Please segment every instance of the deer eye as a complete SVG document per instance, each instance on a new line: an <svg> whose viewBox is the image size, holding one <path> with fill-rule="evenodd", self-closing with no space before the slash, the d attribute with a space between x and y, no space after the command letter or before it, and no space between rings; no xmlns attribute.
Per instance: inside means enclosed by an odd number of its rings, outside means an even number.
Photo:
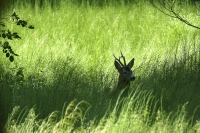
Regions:
<svg viewBox="0 0 200 133"><path fill-rule="evenodd" d="M122 73L125 75L128 73L126 71Z"/></svg>

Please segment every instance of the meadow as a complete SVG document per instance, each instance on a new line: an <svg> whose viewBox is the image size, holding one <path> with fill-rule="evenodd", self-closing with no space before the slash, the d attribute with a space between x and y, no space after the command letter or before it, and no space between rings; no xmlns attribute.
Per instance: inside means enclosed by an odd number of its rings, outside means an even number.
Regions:
<svg viewBox="0 0 200 133"><path fill-rule="evenodd" d="M21 35L22 39L18 40L12 40L10 43L17 54L19 55L12 64L1 52L0 61L0 88L1 98L0 117L5 125L3 125L4 132L11 133L22 133L33 132L38 133L59 132L106 132L110 133L133 132L163 132L200 132L200 93L199 89L200 83L200 31L188 26L176 19L171 18L165 15L156 9L147 1L139 1L128 3L122 0L118 3L112 2L98 6L98 4L91 5L87 3L75 2L65 2L61 0L56 7L46 1L41 7L39 3L27 3L24 1L19 1L12 5L6 11L6 16L12 14L13 9L22 18L34 25L35 29L31 30L8 23L7 27L13 31L17 31ZM114 66L114 59L113 54L120 57L120 51L122 51L128 61L135 57L135 64L133 68L133 72L136 76L136 80L132 82L129 90L129 94L126 98L120 94L113 97L112 92L116 89L118 77L118 73ZM197 16L192 5L185 3L186 7L182 12L187 19L200 26Z"/></svg>

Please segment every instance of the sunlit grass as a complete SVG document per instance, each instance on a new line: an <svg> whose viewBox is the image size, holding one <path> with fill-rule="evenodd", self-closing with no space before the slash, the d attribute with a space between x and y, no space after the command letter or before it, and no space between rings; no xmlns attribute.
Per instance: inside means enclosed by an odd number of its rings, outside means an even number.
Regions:
<svg viewBox="0 0 200 133"><path fill-rule="evenodd" d="M103 7L93 6L81 6L63 3L60 7L51 9L48 5L44 8L40 8L36 5L34 9L29 5L25 7L19 4L15 6L15 10L20 17L26 19L35 26L35 30L24 29L11 25L11 29L18 32L22 36L22 40L11 41L12 49L21 56L15 58L14 63L10 63L5 57L1 56L0 59L3 63L0 68L1 70L2 92L5 103L4 107L4 112L11 112L15 106L26 107L26 111L23 116L19 115L20 122L16 120L12 129L12 117L9 117L6 127L7 131L24 132L29 128L32 132L31 124L41 122L34 130L36 132L47 130L47 132L52 132L47 128L49 116L51 113L57 110L62 111L64 103L69 104L73 99L84 100L88 102L91 106L83 118L83 122L76 128L70 127L69 131L110 132L129 132L133 131L138 132L158 131L163 132L180 132L188 130L199 130L198 121L200 117L198 107L200 103L198 88L199 84L199 40L198 31L189 27L178 21L164 15L154 8L147 2L138 2L138 3L122 6L107 6ZM116 87L118 75L114 67L114 61L113 54L119 56L121 50L127 59L135 58L134 74L138 77L130 86L130 92L129 97L113 98L111 93ZM60 122L55 120L50 129L56 128L55 132L59 130L61 132L64 128L56 126ZM33 117L29 120L22 122L25 118L29 119L26 115L29 109ZM21 69L24 76L22 79L16 73Z"/></svg>

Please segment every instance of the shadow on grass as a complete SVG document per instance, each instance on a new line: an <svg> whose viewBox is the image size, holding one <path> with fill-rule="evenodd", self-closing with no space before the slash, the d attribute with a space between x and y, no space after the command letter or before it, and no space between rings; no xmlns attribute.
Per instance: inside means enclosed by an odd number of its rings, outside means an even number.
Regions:
<svg viewBox="0 0 200 133"><path fill-rule="evenodd" d="M142 67L143 74L139 76L137 80L133 86L133 88L139 85L141 89L149 90L153 90L153 96L155 97L155 101L159 101L159 105L156 109L164 111L168 113L174 113L178 110L184 106L186 106L185 112L190 120L192 119L193 122L200 119L200 92L199 88L200 84L200 51L196 50L191 52L190 53L188 48L188 50L182 49L182 54L177 59L178 53L173 54L171 53L166 54L167 58L163 61L158 61L161 59L154 59L153 63L149 62Z"/></svg>
<svg viewBox="0 0 200 133"><path fill-rule="evenodd" d="M113 80L107 79L110 77L102 72L104 70L88 70L86 73L79 65L73 64L70 60L63 62L54 62L51 71L46 72L40 70L33 72L35 74L29 75L23 75L23 69L17 69L13 71L9 71L5 72L1 66L1 73L0 77L1 81L0 83L1 87L1 105L0 116L2 119L1 125L3 125L14 107L19 105L21 109L25 108L31 108L34 106L36 109L36 114L39 114L38 119L42 119L47 117L50 113L56 110L62 111L63 105L69 103L76 98L79 101L84 100L90 103L92 108L86 115L87 120L91 120L98 116L99 117L104 115L107 109L109 103L110 97L110 87L113 83ZM50 79L48 76L49 72L52 74ZM110 82L107 81L110 80Z"/></svg>
<svg viewBox="0 0 200 133"><path fill-rule="evenodd" d="M36 114L39 114L38 119L45 118L53 111L57 110L62 111L64 103L69 103L75 99L88 101L91 105L91 109L86 113L86 121L93 120L97 122L106 114L109 108L112 110L115 105L115 101L111 101L111 89L114 84L116 84L116 79L110 78L112 72L104 73L103 68L99 70L84 70L79 64L75 64L69 61L52 62L52 68L51 72L53 76L49 77L48 72L42 71L35 71L35 73L24 78L19 72L21 70L14 72L5 72L3 68L0 65L0 82L1 88L0 94L1 98L0 105L1 126L5 122L12 109L16 106L32 108L34 105L36 108ZM186 53L178 59L175 57L170 57L160 63L158 59L147 62L144 66L140 66L143 72L132 84L130 91L134 91L134 88L138 88L146 90L153 91L153 96L155 97L155 101L160 101L157 108L160 110L166 111L167 113L176 112L178 108L186 104L186 111L189 118L193 117L194 121L200 119L200 93L199 89L200 83L200 64L199 51L189 54Z"/></svg>
<svg viewBox="0 0 200 133"><path fill-rule="evenodd" d="M3 78L2 74L6 73L4 71L4 70L0 64L0 76L1 74L0 81L0 132L3 132L3 128L6 120L7 118L6 114L8 113L5 113L5 112L7 108L5 110L6 104L7 106L10 102L6 100L10 100L9 99L5 99L5 94L4 93L6 92L3 92ZM7 95L6 98L8 97Z"/></svg>
<svg viewBox="0 0 200 133"><path fill-rule="evenodd" d="M65 2L65 0L63 3L63 0L45 0L47 1L41 0L37 0L39 1L32 0L28 1L24 0L20 1L20 3L17 2L12 0L8 0L6 4L10 5L19 4L24 5L22 6L31 5L32 8L35 8L36 6L42 9L46 7L47 5L51 7L52 9L60 7L61 4L69 4L77 6L83 6L88 7L86 6L101 7L110 6L114 5L121 6L133 4L135 3L136 4L140 1L138 0L104 0L106 1L98 0L69 0ZM149 1L145 1L143 2L147 2Z"/></svg>

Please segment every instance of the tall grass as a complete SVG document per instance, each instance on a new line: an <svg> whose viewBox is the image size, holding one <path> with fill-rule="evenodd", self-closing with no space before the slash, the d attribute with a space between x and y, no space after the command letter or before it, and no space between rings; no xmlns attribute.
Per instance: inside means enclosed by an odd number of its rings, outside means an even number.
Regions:
<svg viewBox="0 0 200 133"><path fill-rule="evenodd" d="M16 58L14 63L11 63L1 56L0 74L1 96L1 110L0 114L7 123L5 128L7 132L39 132L44 131L48 132L65 130L79 132L87 131L90 132L130 132L134 131L141 132L155 131L166 132L199 131L199 93L198 88L200 83L199 76L200 65L199 39L198 31L187 26L178 21L167 17L155 9L147 2L143 1L126 5L117 6L115 5L99 7L97 6L81 6L71 3L66 3L62 1L59 7L55 8L51 8L51 4L47 4L43 9L36 2L34 8L27 3L18 1L14 7L16 12L23 18L28 19L29 23L33 24L36 28L32 31L8 24L8 27L17 32L22 36L22 40L12 41L11 44L16 52L20 56ZM111 95L112 91L116 89L117 79L117 72L114 68L114 60L112 54L120 54L120 49L127 59L135 58L134 72L138 78L131 84L128 97L118 96L114 99ZM62 112L66 112L64 103L70 104L74 99L87 101L91 106L88 111L86 106L78 110L87 112L80 118L83 120L69 126L64 125L66 119L64 115L58 115L56 110ZM199 20L192 16L193 12L185 13L189 18ZM16 113L16 106L20 106L19 113ZM50 127L48 127L48 122L53 119ZM9 9L6 14L10 14L12 10ZM74 102L73 106L80 105ZM189 11L192 9L188 6Z"/></svg>

